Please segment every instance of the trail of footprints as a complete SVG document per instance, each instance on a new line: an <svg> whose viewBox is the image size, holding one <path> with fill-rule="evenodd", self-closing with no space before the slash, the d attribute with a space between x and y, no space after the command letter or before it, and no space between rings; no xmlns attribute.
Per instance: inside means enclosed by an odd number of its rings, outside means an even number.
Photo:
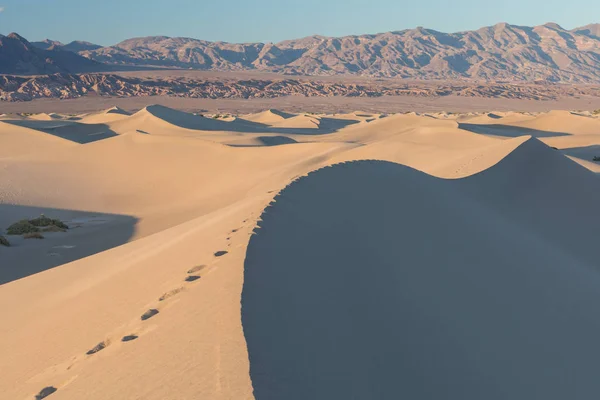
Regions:
<svg viewBox="0 0 600 400"><path fill-rule="evenodd" d="M184 282L189 283L195 282L201 279L201 277L198 273L209 267L206 265L197 265L187 271L188 276L185 277ZM102 341L86 352L86 356L92 356L107 348L111 343L111 339L107 339ZM173 297L186 290L186 286L182 286L165 293L157 299L159 302L163 302ZM49 386L44 388L38 393L34 397L35 400L41 400L53 394L59 390L53 386ZM155 308L150 308L140 316L141 322L147 321L160 313L159 309ZM126 343L134 341L140 337L136 334L132 333L122 337L121 342ZM223 250L219 250L212 255L216 258L220 258L228 254L230 252ZM230 246L231 235L239 231L239 229L233 229L230 234L226 239L228 242L228 246ZM243 223L248 222L245 219Z"/></svg>

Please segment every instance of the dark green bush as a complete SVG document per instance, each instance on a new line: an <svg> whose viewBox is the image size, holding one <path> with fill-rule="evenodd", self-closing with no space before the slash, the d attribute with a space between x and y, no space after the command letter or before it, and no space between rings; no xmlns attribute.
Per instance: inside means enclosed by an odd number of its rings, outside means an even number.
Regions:
<svg viewBox="0 0 600 400"><path fill-rule="evenodd" d="M25 234L39 232L39 228L30 223L28 220L22 220L15 223L8 227L7 232L8 235L23 235Z"/></svg>
<svg viewBox="0 0 600 400"><path fill-rule="evenodd" d="M54 226L61 229L66 230L70 228L66 225L66 224L61 221L57 219L53 219L52 222L52 226Z"/></svg>
<svg viewBox="0 0 600 400"><path fill-rule="evenodd" d="M54 226L63 229L68 229L68 226L61 221L57 219L51 219L43 214L39 217L34 219L29 220L29 222L33 225L37 227L49 227Z"/></svg>
<svg viewBox="0 0 600 400"><path fill-rule="evenodd" d="M66 224L59 220L50 218L42 214L41 216L30 220L22 220L12 225L6 230L9 235L22 235L30 233L35 233L40 231L42 227L44 232L64 232L69 228Z"/></svg>
<svg viewBox="0 0 600 400"><path fill-rule="evenodd" d="M10 243L9 242L4 236L0 235L0 246L3 246L10 247Z"/></svg>
<svg viewBox="0 0 600 400"><path fill-rule="evenodd" d="M53 219L46 217L43 213L40 217L29 220L29 222L33 225L37 227L45 227L49 226L53 224Z"/></svg>

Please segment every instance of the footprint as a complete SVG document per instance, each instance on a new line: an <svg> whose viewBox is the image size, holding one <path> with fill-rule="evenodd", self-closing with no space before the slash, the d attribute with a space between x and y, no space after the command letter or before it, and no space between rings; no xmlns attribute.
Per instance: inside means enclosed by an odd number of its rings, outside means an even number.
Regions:
<svg viewBox="0 0 600 400"><path fill-rule="evenodd" d="M137 339L139 337L136 335L126 335L128 336L124 336L121 340L123 342L127 342L132 341Z"/></svg>
<svg viewBox="0 0 600 400"><path fill-rule="evenodd" d="M196 266L187 271L188 274L192 274L196 272L198 272L202 270L207 266L205 265L200 265Z"/></svg>
<svg viewBox="0 0 600 400"><path fill-rule="evenodd" d="M159 301L163 301L176 295L186 289L184 287L180 287L180 288L175 289L163 294L159 299Z"/></svg>
<svg viewBox="0 0 600 400"><path fill-rule="evenodd" d="M193 275L189 276L184 280L187 282L193 282L200 279L202 277L198 276Z"/></svg>
<svg viewBox="0 0 600 400"><path fill-rule="evenodd" d="M159 313L159 311L155 309L150 309L147 311L141 316L141 320L143 321L147 320L151 318Z"/></svg>
<svg viewBox="0 0 600 400"><path fill-rule="evenodd" d="M98 344L93 348L86 353L88 355L92 355L97 353L104 349L108 346L109 342L110 341L103 341Z"/></svg>
<svg viewBox="0 0 600 400"><path fill-rule="evenodd" d="M216 257L221 257L229 253L227 252L229 251L218 251L213 255Z"/></svg>
<svg viewBox="0 0 600 400"><path fill-rule="evenodd" d="M40 400L45 398L56 392L57 390L55 387L51 386L43 388L35 397L35 400Z"/></svg>

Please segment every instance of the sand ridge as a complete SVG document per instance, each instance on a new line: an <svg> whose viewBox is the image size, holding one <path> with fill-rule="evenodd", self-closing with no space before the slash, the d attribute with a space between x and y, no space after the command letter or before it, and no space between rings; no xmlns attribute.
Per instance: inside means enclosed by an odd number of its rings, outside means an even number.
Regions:
<svg viewBox="0 0 600 400"><path fill-rule="evenodd" d="M492 168L460 180L440 180L398 164L371 160L338 164L313 172L288 186L263 213L247 250L242 306L242 319L250 357L250 371L256 399L359 398L510 398L527 399L542 393L544 398L562 399L575 393L582 397L600 391L600 387L592 372L597 356L593 350L600 323L593 318L599 284L596 261L600 253L594 244L588 217L600 199L596 177L535 139L528 139ZM518 171L526 181L529 175L538 179L538 185L518 190L527 201L501 195L523 184L510 179ZM586 196L570 196L570 189L584 182L590 185ZM527 172L520 164L535 155L541 163ZM575 377L567 380L554 379L555 374ZM486 379L488 373L503 379Z"/></svg>

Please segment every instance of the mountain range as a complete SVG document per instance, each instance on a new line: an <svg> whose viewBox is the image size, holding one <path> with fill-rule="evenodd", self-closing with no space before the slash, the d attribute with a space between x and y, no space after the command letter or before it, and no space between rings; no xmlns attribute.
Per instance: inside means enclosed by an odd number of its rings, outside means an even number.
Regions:
<svg viewBox="0 0 600 400"><path fill-rule="evenodd" d="M472 31L444 33L429 29L420 28L376 34L339 37L314 36L275 43L253 43L237 44L161 36L129 39L113 46L103 47L85 42L73 42L66 45L50 40L30 43L15 34L0 38L0 73L89 72L89 68L112 69L129 66L178 68L223 71L257 70L294 75L355 75L382 78L390 77L420 79L471 80L490 82L511 82L600 83L600 23L568 30L554 23L531 27L501 23ZM30 52L46 51L40 59L47 62L33 62L35 58L20 54L21 62L15 62L13 53L7 56L4 41L14 35L27 43ZM71 60L73 65L55 60L59 56L64 59L65 52L79 55Z"/></svg>
<svg viewBox="0 0 600 400"><path fill-rule="evenodd" d="M81 41L73 41L67 44L64 44L58 41L47 39L46 40L37 42L31 42L32 45L36 47L44 50L53 49L59 49L74 52L89 51L98 49L103 47L89 42Z"/></svg>
<svg viewBox="0 0 600 400"><path fill-rule="evenodd" d="M5 74L20 74L27 75L42 74L65 73L97 72L106 70L111 68L103 64L62 48L54 45L43 48L34 45L16 33L12 33L7 36L0 35L0 73Z"/></svg>

